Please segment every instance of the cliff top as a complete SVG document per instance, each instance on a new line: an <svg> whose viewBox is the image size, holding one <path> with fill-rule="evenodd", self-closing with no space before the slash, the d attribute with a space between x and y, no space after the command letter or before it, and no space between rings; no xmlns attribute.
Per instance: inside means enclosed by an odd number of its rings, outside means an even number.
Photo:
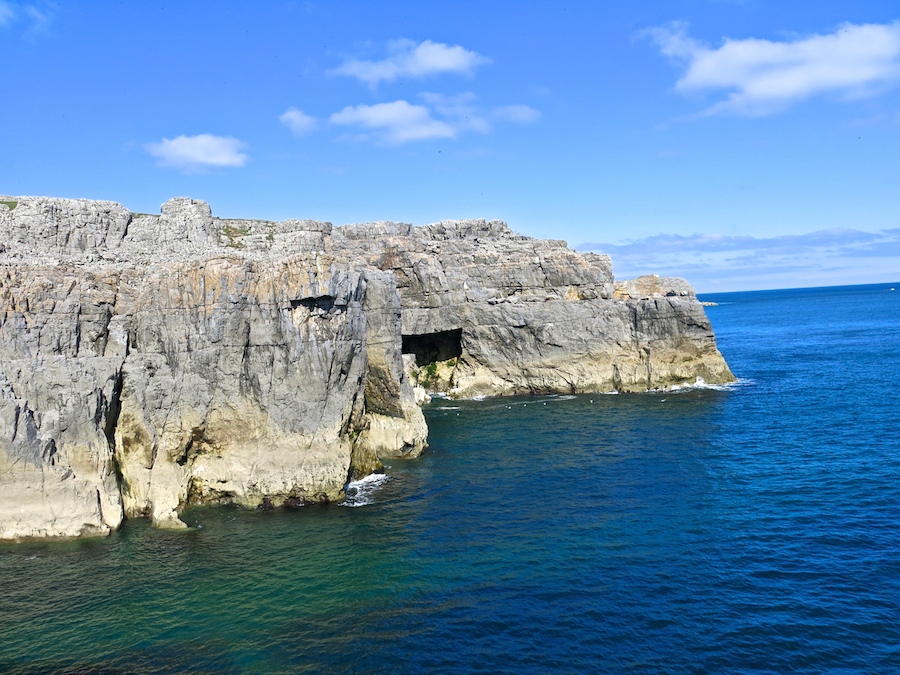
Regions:
<svg viewBox="0 0 900 675"><path fill-rule="evenodd" d="M3 242L0 258L45 257L62 261L126 260L151 256L161 259L182 259L219 253L251 256L256 253L283 255L326 251L326 238L338 238L346 249L364 248L367 242L380 242L387 238L413 238L425 241L476 240L480 238L533 241L513 232L505 222L480 220L447 220L419 227L387 221L351 224L336 228L331 223L305 219L289 219L277 222L257 219L227 219L215 217L206 202L178 196L164 203L159 214L134 213L116 202L42 197L1 195L0 200L0 238Z"/></svg>
<svg viewBox="0 0 900 675"><path fill-rule="evenodd" d="M438 261L447 274L474 278L474 284L507 288L507 297L526 300L546 300L545 289L554 288L570 297L613 297L613 273L609 255L573 252L563 240L536 239L515 233L504 221L479 219L447 220L421 226L389 221L349 224L335 228L330 222L303 219L269 220L217 218L207 202L186 197L172 198L162 205L159 214L133 213L117 202L45 197L0 195L0 264L103 266L125 267L217 258L237 258L251 261L296 257L326 257L385 270L397 271ZM692 287L682 279L645 277L617 284L615 298L622 299L672 295L695 295Z"/></svg>

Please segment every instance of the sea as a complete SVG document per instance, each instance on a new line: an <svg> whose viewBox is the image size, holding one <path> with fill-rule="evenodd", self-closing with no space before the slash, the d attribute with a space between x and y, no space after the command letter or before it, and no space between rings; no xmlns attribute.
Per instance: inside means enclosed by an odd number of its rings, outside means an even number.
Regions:
<svg viewBox="0 0 900 675"><path fill-rule="evenodd" d="M183 514L190 531L160 531L137 519L107 538L0 546L0 672L17 674L240 673L900 673L900 284L889 284L703 295L719 346L739 381L729 386L698 386L663 392L434 401L426 407L431 447L416 461L390 461L385 473L354 484L345 503L266 512L224 507L194 508Z"/></svg>

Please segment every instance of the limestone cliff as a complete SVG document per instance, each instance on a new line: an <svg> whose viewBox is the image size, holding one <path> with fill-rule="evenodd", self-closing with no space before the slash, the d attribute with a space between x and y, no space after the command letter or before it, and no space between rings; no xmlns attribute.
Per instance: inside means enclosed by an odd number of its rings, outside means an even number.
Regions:
<svg viewBox="0 0 900 675"><path fill-rule="evenodd" d="M332 236L338 247L356 252L368 265L392 272L401 297L404 350L415 354L417 380L429 389L463 397L547 392L640 391L693 381L699 377L712 384L734 380L716 345L711 326L690 285L683 280L646 277L626 284L634 295L617 294L609 256L571 251L563 241L537 240L515 234L503 222L447 221L424 227L387 223L340 227Z"/></svg>
<svg viewBox="0 0 900 675"><path fill-rule="evenodd" d="M346 482L377 470L383 457L416 457L426 445L427 430L413 384L462 396L561 391L643 390L702 378L714 383L733 379L716 347L709 323L690 286L680 280L658 280L615 287L608 257L571 251L563 243L519 237L500 222L449 221L422 227L387 222L342 226L302 219L276 222L215 219L206 203L179 197L164 204L159 215L133 214L114 202L0 196L0 539L107 533L126 517L149 516L158 526L184 526L177 514L190 503L297 504L341 499Z"/></svg>

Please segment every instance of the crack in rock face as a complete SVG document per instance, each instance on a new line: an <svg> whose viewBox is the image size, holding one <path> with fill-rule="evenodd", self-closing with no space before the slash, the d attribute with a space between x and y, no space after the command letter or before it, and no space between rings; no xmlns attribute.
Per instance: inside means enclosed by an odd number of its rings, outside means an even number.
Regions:
<svg viewBox="0 0 900 675"><path fill-rule="evenodd" d="M704 380L716 384L734 379L716 347L710 324L689 283L655 276L615 284L609 256L571 251L564 242L520 237L501 221L447 221L419 227L393 221L340 226L309 220L266 221L217 219L206 202L180 197L164 203L159 214L134 214L115 202L0 196L0 300L5 308L0 321L0 539L99 535L117 529L125 517L149 517L159 527L185 527L178 515L186 505L232 503L255 509L342 500L347 483L378 471L384 458L414 458L426 447L427 427L419 405L437 390L456 397L561 392L638 391Z"/></svg>

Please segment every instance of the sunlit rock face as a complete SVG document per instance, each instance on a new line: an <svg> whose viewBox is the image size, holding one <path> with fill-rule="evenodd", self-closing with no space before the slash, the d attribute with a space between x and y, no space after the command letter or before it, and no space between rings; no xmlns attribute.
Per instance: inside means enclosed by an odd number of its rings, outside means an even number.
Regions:
<svg viewBox="0 0 900 675"><path fill-rule="evenodd" d="M337 245L362 257L369 265L392 272L401 297L404 350L415 355L415 366L408 369L420 386L460 397L557 392L640 391L696 381L698 377L715 384L734 380L716 345L713 331L692 287L682 279L647 277L615 285L609 256L571 251L563 241L534 239L518 235L501 222L446 221L422 227L387 222L336 228L333 238Z"/></svg>
<svg viewBox="0 0 900 675"><path fill-rule="evenodd" d="M686 282L666 279L623 289L614 286L609 257L571 252L564 243L519 237L501 222L449 221L418 228L393 222L332 227L330 223L305 220L272 221L215 219L207 203L180 197L165 203L159 215L135 214L112 202L0 196L0 539L94 535L116 529L125 517L149 516L157 526L184 527L178 515L187 504L234 503L251 507L341 500L346 483L379 469L381 458L416 457L426 446L427 428L419 406L429 390L464 396L541 392L634 391L692 381L724 382L733 379L718 350L704 312Z"/></svg>

